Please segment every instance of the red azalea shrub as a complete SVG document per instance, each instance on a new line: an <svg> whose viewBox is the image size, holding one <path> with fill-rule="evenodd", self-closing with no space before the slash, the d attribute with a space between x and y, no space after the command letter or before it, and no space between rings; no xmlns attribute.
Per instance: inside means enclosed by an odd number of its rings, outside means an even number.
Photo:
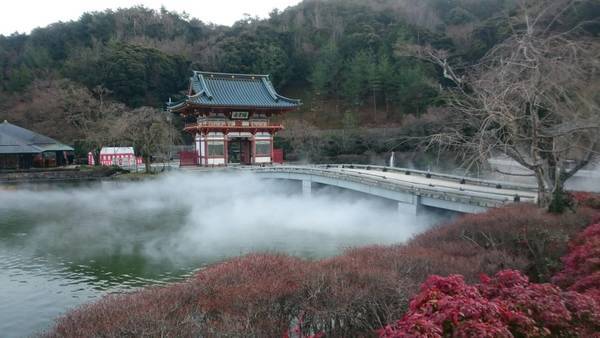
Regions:
<svg viewBox="0 0 600 338"><path fill-rule="evenodd" d="M379 330L380 337L494 337L565 336L591 337L600 332L600 307L592 298L575 292L563 292L557 287L550 284L540 284L530 283L527 277L515 270L504 270L492 277L482 276L481 283L473 286L466 284L462 276L454 275L448 277L432 276L422 285L420 293L416 295L410 303L409 312L400 320Z"/></svg>
<svg viewBox="0 0 600 338"><path fill-rule="evenodd" d="M573 192L575 193L571 193L572 197L576 202L579 206L582 206L598 210L600 210L600 194L588 192Z"/></svg>
<svg viewBox="0 0 600 338"><path fill-rule="evenodd" d="M592 297L598 302L600 302L600 223L596 223L588 227L573 240L569 243L569 252L563 259L564 269L552 278L553 282L566 289L586 294Z"/></svg>

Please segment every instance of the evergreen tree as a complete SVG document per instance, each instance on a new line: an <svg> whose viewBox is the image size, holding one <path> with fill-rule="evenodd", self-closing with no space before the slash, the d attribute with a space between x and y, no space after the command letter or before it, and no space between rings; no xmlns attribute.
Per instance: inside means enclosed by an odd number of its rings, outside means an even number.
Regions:
<svg viewBox="0 0 600 338"><path fill-rule="evenodd" d="M381 92L383 83L382 78L382 74L380 73L378 65L373 57L370 57L368 62L367 69L367 74L368 84L371 97L372 96L373 112L375 119L377 116L377 101L379 93Z"/></svg>
<svg viewBox="0 0 600 338"><path fill-rule="evenodd" d="M363 102L363 100L368 88L369 70L369 66L371 63L371 56L365 51L359 51L356 55L346 62L345 76L342 85L342 92L345 99L351 104L355 106L360 106Z"/></svg>
<svg viewBox="0 0 600 338"><path fill-rule="evenodd" d="M397 84L398 80L397 73L390 61L389 57L385 54L381 54L378 61L377 70L379 74L381 81L381 86L384 98L385 104L385 108L386 116L389 112L389 108L394 99L398 89L398 85Z"/></svg>
<svg viewBox="0 0 600 338"><path fill-rule="evenodd" d="M339 51L334 41L331 41L323 47L313 66L309 79L312 85L314 92L318 95L328 96L337 92L338 75L340 68L339 57L340 59Z"/></svg>

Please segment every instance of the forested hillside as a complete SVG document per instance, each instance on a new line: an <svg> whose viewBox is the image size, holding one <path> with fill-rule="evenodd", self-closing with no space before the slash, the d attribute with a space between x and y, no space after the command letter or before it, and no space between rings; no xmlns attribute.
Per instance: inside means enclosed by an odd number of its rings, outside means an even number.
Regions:
<svg viewBox="0 0 600 338"><path fill-rule="evenodd" d="M307 0L282 12L273 11L268 19L245 18L231 27L208 25L185 14L170 12L166 9L156 11L141 7L83 14L79 20L36 29L27 35L0 36L0 117L69 142L86 136L77 117L95 112L127 110L142 106L161 108L170 97L175 101L184 95L190 70L255 73L269 73L276 86L285 95L302 98L304 104L301 111L291 114L288 119L300 119L311 127L320 129L368 127L402 127L403 121L419 119L429 108L441 105L440 87L447 85L440 70L433 65L405 55L402 47L410 44L429 45L451 51L451 60L457 64L473 64L493 46L508 36L513 28L508 18L523 9L512 0ZM571 27L580 24L591 34L598 36L600 29L598 23L585 23L600 16L600 4L595 0L577 1L556 25Z"/></svg>

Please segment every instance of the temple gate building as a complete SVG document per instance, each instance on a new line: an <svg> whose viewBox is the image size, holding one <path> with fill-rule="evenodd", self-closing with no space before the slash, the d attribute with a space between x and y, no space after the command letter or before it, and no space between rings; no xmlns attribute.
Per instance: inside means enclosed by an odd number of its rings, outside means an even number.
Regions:
<svg viewBox="0 0 600 338"><path fill-rule="evenodd" d="M185 154L181 154L181 163L208 166L218 166L232 164L264 164L273 162L273 136L284 127L280 124L271 122L272 117L298 108L301 104L299 100L286 98L277 93L267 75L217 73L194 71L190 84L187 98L177 103L169 103L168 108L171 112L179 114L184 118L185 124L184 130L195 137L193 159L185 158Z"/></svg>

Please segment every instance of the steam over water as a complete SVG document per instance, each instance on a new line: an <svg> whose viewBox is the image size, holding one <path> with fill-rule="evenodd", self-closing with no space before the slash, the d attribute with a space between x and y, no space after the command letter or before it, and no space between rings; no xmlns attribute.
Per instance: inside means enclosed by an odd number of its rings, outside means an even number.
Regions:
<svg viewBox="0 0 600 338"><path fill-rule="evenodd" d="M96 298L108 292L118 292L150 284L163 283L188 276L204 265L249 252L283 252L308 258L317 258L339 254L345 247L373 244L390 244L404 241L437 221L433 216L418 218L398 215L394 204L340 192L325 189L306 199L299 192L299 187L289 182L260 180L248 174L174 174L155 179L133 183L99 182L86 186L39 189L0 190L0 331L3 337L25 336L48 327L54 318L72 307Z"/></svg>

